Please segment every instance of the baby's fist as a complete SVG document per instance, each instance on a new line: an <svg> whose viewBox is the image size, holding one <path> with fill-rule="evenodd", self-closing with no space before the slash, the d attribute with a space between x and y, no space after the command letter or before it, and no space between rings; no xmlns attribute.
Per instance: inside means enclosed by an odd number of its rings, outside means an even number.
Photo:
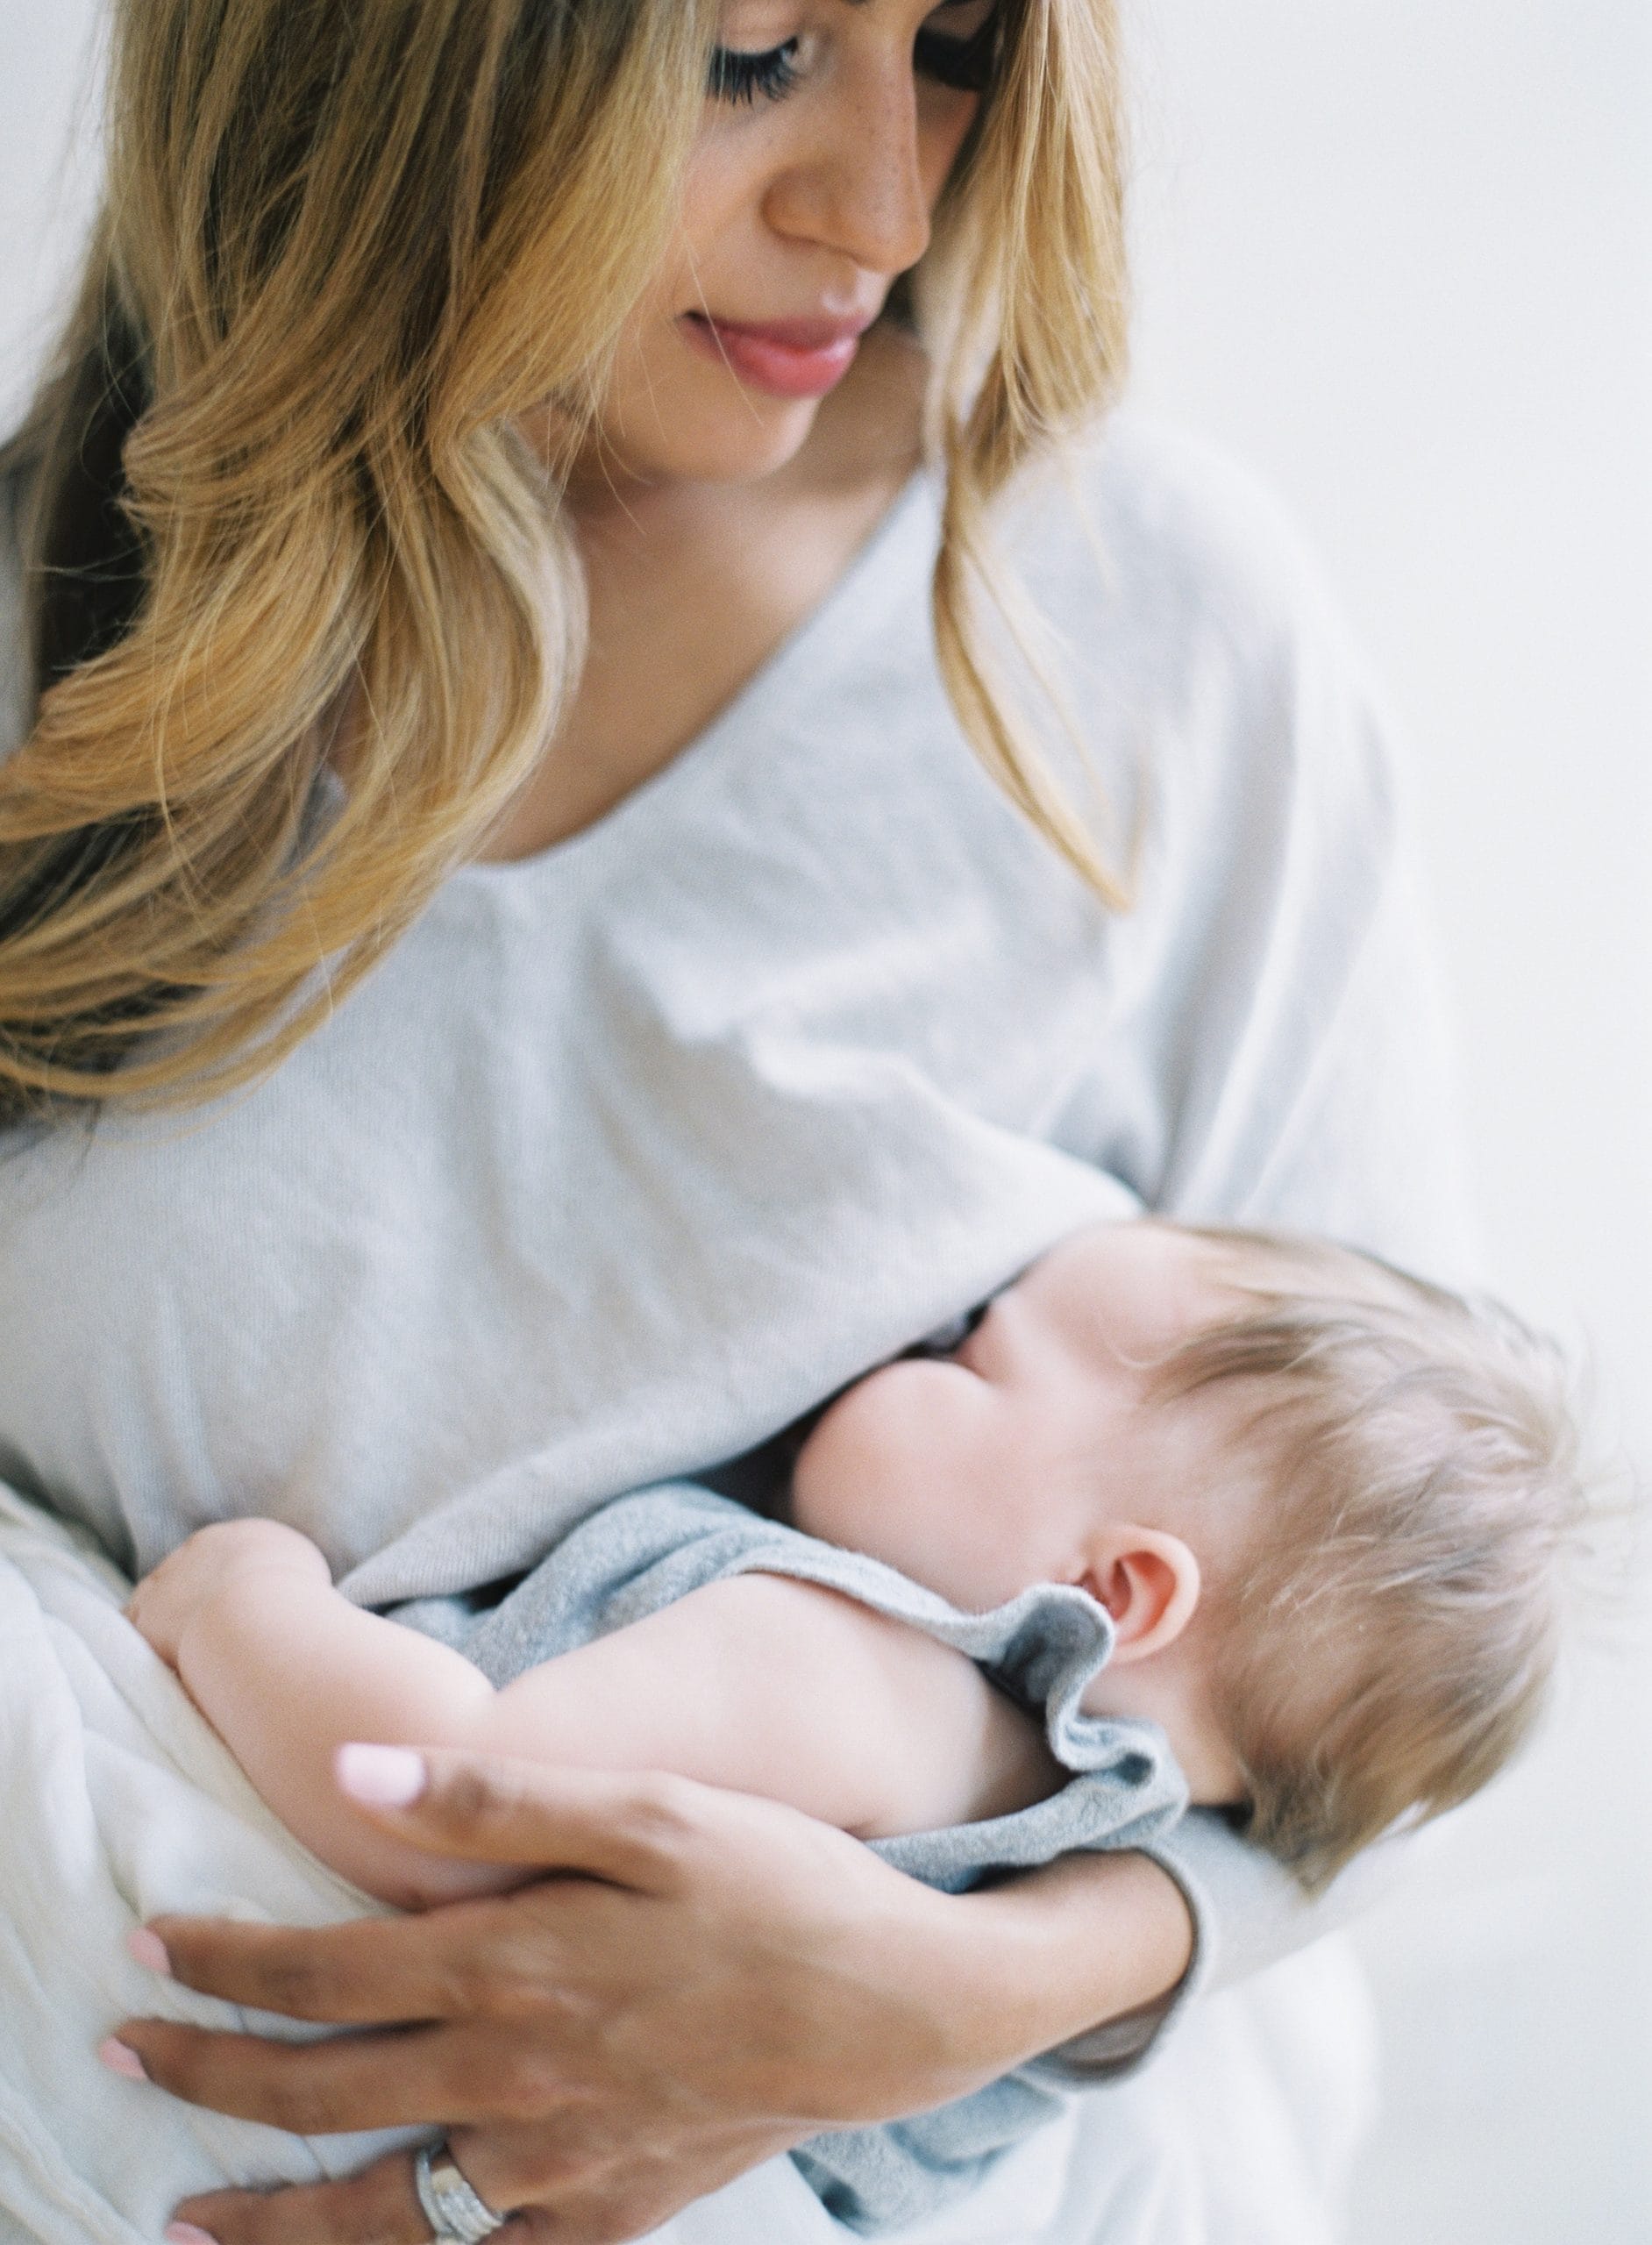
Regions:
<svg viewBox="0 0 1652 2245"><path fill-rule="evenodd" d="M125 1615L160 1657L176 1669L185 1633L192 1620L204 1608L250 1578L274 1568L287 1571L296 1568L326 1583L331 1581L327 1562L317 1547L298 1531L272 1520L249 1519L215 1523L196 1532L136 1586Z"/></svg>

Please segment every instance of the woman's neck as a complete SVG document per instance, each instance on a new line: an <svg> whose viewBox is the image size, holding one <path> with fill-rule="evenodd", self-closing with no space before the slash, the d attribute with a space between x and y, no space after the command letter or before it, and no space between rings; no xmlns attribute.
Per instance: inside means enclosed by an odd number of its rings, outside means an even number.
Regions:
<svg viewBox="0 0 1652 2245"><path fill-rule="evenodd" d="M829 593L902 488L917 460L923 363L915 346L894 333L875 330L849 376L822 408L807 445L784 468L754 484L636 485L594 474L576 480L569 498L587 570L590 607L589 654L572 709L533 776L491 835L481 856L500 861L536 854L595 823L694 740Z"/></svg>

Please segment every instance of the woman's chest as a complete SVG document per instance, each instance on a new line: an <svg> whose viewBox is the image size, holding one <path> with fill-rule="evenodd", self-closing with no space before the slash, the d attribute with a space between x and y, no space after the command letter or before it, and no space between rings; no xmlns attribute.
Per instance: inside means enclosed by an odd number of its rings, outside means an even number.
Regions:
<svg viewBox="0 0 1652 2245"><path fill-rule="evenodd" d="M552 909L537 880L465 875L367 985L263 1087L203 1116L69 1135L0 1173L0 1465L76 1507L146 1560L202 1518L260 1509L297 1520L346 1563L377 1548L423 1511L530 1453L614 1485L727 1454L984 1291L1092 1205L1093 1173L1058 1150L1067 1116L1107 1038L1106 972L1090 923L1065 906L1029 911L961 866L916 867L911 830L869 822L854 852L807 852L748 832L726 815L679 820L670 843L573 865Z"/></svg>

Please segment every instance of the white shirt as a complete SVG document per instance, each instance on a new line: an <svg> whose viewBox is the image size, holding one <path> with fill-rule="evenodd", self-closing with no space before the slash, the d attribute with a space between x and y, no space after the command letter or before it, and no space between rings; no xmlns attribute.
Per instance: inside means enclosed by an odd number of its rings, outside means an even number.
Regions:
<svg viewBox="0 0 1652 2245"><path fill-rule="evenodd" d="M1369 688L1308 564L1249 482L1181 440L1122 421L1061 481L1028 489L1008 525L1020 577L1061 643L1061 680L1103 793L1141 843L1134 909L1104 910L980 773L938 685L927 616L936 495L917 478L828 599L692 746L590 830L530 860L461 869L386 961L267 1081L203 1111L69 1128L0 1153L0 1475L89 1525L123 1564L144 1571L200 1522L233 1514L273 1514L310 1533L366 1603L474 1585L527 1565L569 1522L612 1493L728 1458L998 1286L1072 1226L1132 1208L1326 1230L1435 1272L1460 1258L1435 1009L1395 837L1390 774ZM1232 1965L1278 1944L1278 1881L1225 1910ZM1189 1883L1256 1884L1248 1851L1191 1819ZM19 698L16 588L0 569L0 687Z"/></svg>

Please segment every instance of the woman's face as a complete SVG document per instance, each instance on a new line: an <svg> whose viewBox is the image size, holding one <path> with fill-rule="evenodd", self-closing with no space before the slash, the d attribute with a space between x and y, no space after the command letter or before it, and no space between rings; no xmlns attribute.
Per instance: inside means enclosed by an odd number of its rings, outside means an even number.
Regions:
<svg viewBox="0 0 1652 2245"><path fill-rule="evenodd" d="M879 315L893 280L923 255L937 199L974 118L994 0L723 0L701 132L690 161L678 233L663 267L626 323L591 465L656 481L752 480L786 463L804 443L823 398L851 368L859 335Z"/></svg>

